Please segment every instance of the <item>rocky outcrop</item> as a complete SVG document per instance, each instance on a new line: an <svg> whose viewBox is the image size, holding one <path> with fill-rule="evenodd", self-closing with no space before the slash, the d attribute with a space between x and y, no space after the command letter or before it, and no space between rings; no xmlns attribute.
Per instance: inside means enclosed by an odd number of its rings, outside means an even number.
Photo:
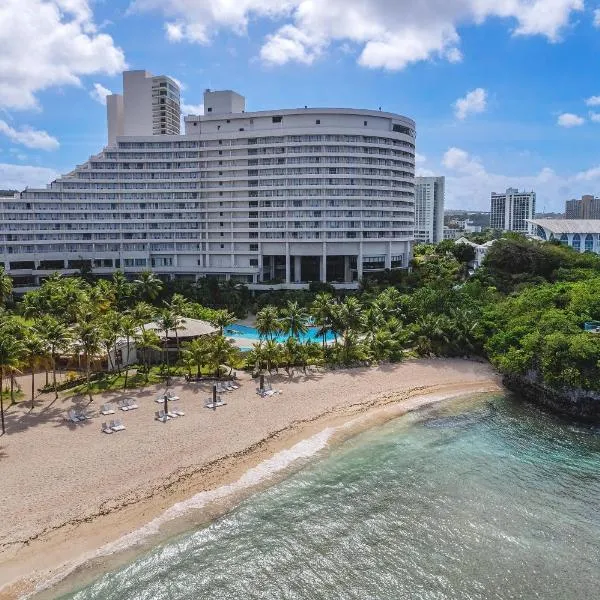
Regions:
<svg viewBox="0 0 600 600"><path fill-rule="evenodd" d="M579 389L555 389L541 382L533 375L504 375L503 384L512 391L518 393L533 402L548 408L558 414L593 423L600 423L600 393L592 391Z"/></svg>

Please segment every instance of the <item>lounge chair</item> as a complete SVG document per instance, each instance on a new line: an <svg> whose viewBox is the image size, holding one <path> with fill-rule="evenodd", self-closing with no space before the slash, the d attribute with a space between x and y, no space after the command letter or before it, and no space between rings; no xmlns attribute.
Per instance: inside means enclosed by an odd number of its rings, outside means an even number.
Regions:
<svg viewBox="0 0 600 600"><path fill-rule="evenodd" d="M233 390L239 389L240 386L233 382L228 383Z"/></svg>
<svg viewBox="0 0 600 600"><path fill-rule="evenodd" d="M167 395L169 401L176 401L180 399L179 396L177 396L169 392Z"/></svg>
<svg viewBox="0 0 600 600"><path fill-rule="evenodd" d="M111 404L104 404L101 408L100 413L105 416L108 415L115 414L115 410L113 409Z"/></svg>
<svg viewBox="0 0 600 600"><path fill-rule="evenodd" d="M223 384L224 389L227 391L233 391L234 388L233 387L231 384L232 383L226 382L228 383Z"/></svg>
<svg viewBox="0 0 600 600"><path fill-rule="evenodd" d="M127 403L128 409L130 410L134 410L139 408L139 407L134 398L128 398L125 400Z"/></svg>
<svg viewBox="0 0 600 600"><path fill-rule="evenodd" d="M110 422L110 426L113 431L122 431L126 429L126 428L122 423L121 419L116 419Z"/></svg>
<svg viewBox="0 0 600 600"><path fill-rule="evenodd" d="M205 407L213 409L217 407L220 407L225 405L228 404L220 399L217 399L216 405L215 403L214 405L212 399L213 398L209 399L205 405Z"/></svg>
<svg viewBox="0 0 600 600"><path fill-rule="evenodd" d="M176 409L172 411L176 416L185 416L185 412L179 409Z"/></svg>
<svg viewBox="0 0 600 600"><path fill-rule="evenodd" d="M160 410L155 412L155 419L161 422L165 422L167 421L169 417L165 414L164 410Z"/></svg>
<svg viewBox="0 0 600 600"><path fill-rule="evenodd" d="M124 411L128 411L129 409L129 408L124 400L123 401L122 399L118 401L117 405L120 410Z"/></svg>
<svg viewBox="0 0 600 600"><path fill-rule="evenodd" d="M92 416L85 411L81 410L82 411L76 411L76 415L79 419L81 421L87 420L92 418Z"/></svg>
<svg viewBox="0 0 600 600"><path fill-rule="evenodd" d="M82 420L77 414L75 410L71 409L67 414L66 418L64 419L73 423L77 423L81 421Z"/></svg>
<svg viewBox="0 0 600 600"><path fill-rule="evenodd" d="M111 434L113 433L113 429L105 422L103 424L102 422L101 431L104 433Z"/></svg>

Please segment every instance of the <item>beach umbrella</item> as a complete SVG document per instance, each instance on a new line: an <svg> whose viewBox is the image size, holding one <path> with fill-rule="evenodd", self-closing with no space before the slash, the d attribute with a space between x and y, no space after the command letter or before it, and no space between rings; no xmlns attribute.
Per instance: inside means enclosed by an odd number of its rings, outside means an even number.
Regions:
<svg viewBox="0 0 600 600"><path fill-rule="evenodd" d="M261 373L260 378L259 390L264 390L264 375L262 374Z"/></svg>
<svg viewBox="0 0 600 600"><path fill-rule="evenodd" d="M168 414L169 411L168 406L168 396L166 392L165 393L163 397L164 405L164 409L165 415Z"/></svg>
<svg viewBox="0 0 600 600"><path fill-rule="evenodd" d="M217 404L217 388L216 384L213 384L213 410L216 410Z"/></svg>

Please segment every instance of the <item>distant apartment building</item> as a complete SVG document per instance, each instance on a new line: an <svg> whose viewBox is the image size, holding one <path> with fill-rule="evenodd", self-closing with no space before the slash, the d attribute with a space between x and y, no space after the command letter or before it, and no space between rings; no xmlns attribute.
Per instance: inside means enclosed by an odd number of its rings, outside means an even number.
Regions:
<svg viewBox="0 0 600 600"><path fill-rule="evenodd" d="M521 192L515 188L508 188L505 193L499 193L493 192L491 195L491 207L490 228L495 229L525 233L532 233L532 225L527 221L534 218L535 214L536 198L535 192Z"/></svg>
<svg viewBox="0 0 600 600"><path fill-rule="evenodd" d="M438 177L415 177L415 241L419 243L437 243L444 239L444 211L445 189L445 177L442 176Z"/></svg>
<svg viewBox="0 0 600 600"><path fill-rule="evenodd" d="M566 200L565 213L565 219L600 219L600 198L596 198L592 195L583 195L581 199Z"/></svg>
<svg viewBox="0 0 600 600"><path fill-rule="evenodd" d="M457 227L443 227L443 240L456 240L461 237L465 235L465 231Z"/></svg>
<svg viewBox="0 0 600 600"><path fill-rule="evenodd" d="M123 94L110 94L107 98L108 146L115 146L117 137L124 136L176 135L180 133L181 112L180 107L180 88L175 80L166 76L155 76L143 70L123 72Z"/></svg>

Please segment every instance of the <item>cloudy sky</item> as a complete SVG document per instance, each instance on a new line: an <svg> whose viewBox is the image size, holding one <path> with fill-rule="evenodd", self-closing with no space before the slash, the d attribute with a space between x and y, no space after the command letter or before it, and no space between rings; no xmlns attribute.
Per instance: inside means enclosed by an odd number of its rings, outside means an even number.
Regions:
<svg viewBox="0 0 600 600"><path fill-rule="evenodd" d="M418 131L418 168L421 173L447 175L447 207L489 209L489 193L511 186L537 190L539 210L562 210L565 199L587 193L600 194L600 79L597 72L600 53L600 0L0 0L0 188L42 185L99 151L105 142L105 94L121 90L120 72L127 67L171 75L183 84L184 110L198 111L204 88L235 89L246 96L248 110L304 106L381 108L415 118Z"/></svg>

